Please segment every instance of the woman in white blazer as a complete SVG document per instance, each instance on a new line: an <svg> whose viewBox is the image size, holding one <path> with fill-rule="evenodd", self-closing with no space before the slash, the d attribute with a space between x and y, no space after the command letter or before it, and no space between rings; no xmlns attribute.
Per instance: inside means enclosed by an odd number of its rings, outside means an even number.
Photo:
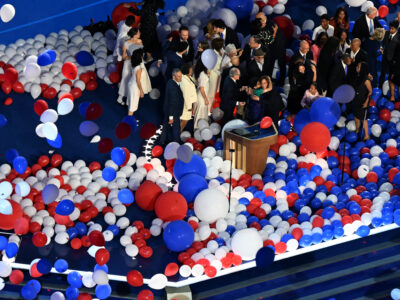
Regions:
<svg viewBox="0 0 400 300"><path fill-rule="evenodd" d="M193 76L193 66L189 63L182 65L181 71L183 75L180 87L182 91L184 99L184 107L183 112L180 118L180 127L182 132L186 126L188 122L192 117L194 113L194 105L197 101L197 91L195 81L192 76Z"/></svg>

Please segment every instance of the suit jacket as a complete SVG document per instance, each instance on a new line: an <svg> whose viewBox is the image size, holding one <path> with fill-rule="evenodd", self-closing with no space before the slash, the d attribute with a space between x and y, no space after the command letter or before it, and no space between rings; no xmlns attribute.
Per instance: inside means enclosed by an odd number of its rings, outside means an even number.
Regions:
<svg viewBox="0 0 400 300"><path fill-rule="evenodd" d="M194 47L192 38L189 37L187 41L187 42L189 46L189 50L187 54L183 55L183 59L185 63L189 62L193 62L194 56L195 50L194 52ZM168 41L166 45L170 51L175 52L177 51L177 47L180 41L180 37L176 38L175 38L170 42Z"/></svg>
<svg viewBox="0 0 400 300"><path fill-rule="evenodd" d="M393 39L389 42L390 33L387 31L385 35L384 39L382 43L382 46L384 50L383 54L383 58L388 62L390 63L395 62L399 62L400 50L400 40L399 33L397 32Z"/></svg>
<svg viewBox="0 0 400 300"><path fill-rule="evenodd" d="M176 54L178 53L174 52L171 51L167 53L167 67L166 69L165 76L167 80L171 79L173 69L177 68L181 68L184 62L183 58L182 58Z"/></svg>
<svg viewBox="0 0 400 300"><path fill-rule="evenodd" d="M220 83L221 81L219 92L220 97L222 97L224 87L225 79L229 77L229 73L232 68L237 66L231 66L233 67L226 68L222 71L221 76L221 78ZM238 88L242 87L244 84L244 79L246 76L246 69L245 69L241 66L236 67L240 70L241 74L241 76L237 83Z"/></svg>
<svg viewBox="0 0 400 300"><path fill-rule="evenodd" d="M340 86L346 83L351 71L349 67L348 66L347 76L343 67L342 61L340 60L339 62L335 63L330 73L329 79L328 94L328 95L332 96L334 91Z"/></svg>
<svg viewBox="0 0 400 300"><path fill-rule="evenodd" d="M268 61L264 58L264 61L263 66L261 71L255 59L249 62L247 66L247 78L250 80L255 78L259 79L260 77L264 75L268 75L271 76L271 74L268 74L270 69Z"/></svg>
<svg viewBox="0 0 400 300"><path fill-rule="evenodd" d="M368 55L366 51L360 48L359 52L356 54L354 63L352 64L355 64L356 67L359 62L364 62L368 63ZM350 55L351 53L351 49L349 48L344 52Z"/></svg>
<svg viewBox="0 0 400 300"><path fill-rule="evenodd" d="M353 28L352 34L353 38L358 38L360 39L362 43L362 47L365 48L365 41L369 40L370 34L369 29L366 18L365 14L362 14L356 21ZM382 27L377 18L376 17L373 21L374 25L374 29Z"/></svg>
<svg viewBox="0 0 400 300"><path fill-rule="evenodd" d="M184 99L183 94L179 86L173 79L169 79L166 85L166 89L165 90L166 92L163 105L164 119L169 119L169 116L173 116L174 120L179 120L180 116L182 115L184 104Z"/></svg>
<svg viewBox="0 0 400 300"><path fill-rule="evenodd" d="M302 59L302 57L300 53L300 51L296 51L292 56L289 62L289 71L288 69L289 83L292 84L293 84L293 75L295 66L297 61L301 59ZM306 62L304 63L307 63L307 60L313 60L313 55L312 51L308 51L306 55Z"/></svg>
<svg viewBox="0 0 400 300"><path fill-rule="evenodd" d="M226 34L225 41L225 45L232 44L234 44L237 49L238 49L242 46L241 45L238 38L237 34L232 28L228 27L226 27Z"/></svg>
<svg viewBox="0 0 400 300"><path fill-rule="evenodd" d="M252 49L248 44L246 44L243 50L243 52L241 56L240 57L240 61L241 63L246 61L247 63L251 61L252 55L251 57ZM261 45L261 48L266 55L270 56L270 50L267 46ZM254 52L256 50L253 50L253 54Z"/></svg>
<svg viewBox="0 0 400 300"><path fill-rule="evenodd" d="M224 85L223 89L224 91L221 97L221 100L220 107L224 112L225 113L233 113L236 103L239 99L239 88L237 84L233 81L231 77L228 76L224 81Z"/></svg>

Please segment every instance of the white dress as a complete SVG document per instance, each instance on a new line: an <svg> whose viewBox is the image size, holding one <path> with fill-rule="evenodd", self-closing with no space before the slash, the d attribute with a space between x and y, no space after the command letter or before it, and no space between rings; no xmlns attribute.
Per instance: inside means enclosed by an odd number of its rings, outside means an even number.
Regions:
<svg viewBox="0 0 400 300"><path fill-rule="evenodd" d="M128 108L129 112L135 112L138 108L139 101L140 97L140 92L136 79L137 71L141 68L140 64L133 69L132 74L128 83L129 85L129 93L127 97Z"/></svg>
<svg viewBox="0 0 400 300"><path fill-rule="evenodd" d="M141 78L141 83L144 94L149 94L152 89L150 78L147 71L146 67L143 61L142 62L140 65L141 69L142 67Z"/></svg>
<svg viewBox="0 0 400 300"><path fill-rule="evenodd" d="M194 82L188 75L184 75L182 78L182 83L181 81L180 87L182 91L184 99L184 107L183 112L180 118L182 120L190 120L192 116L192 111L189 111L189 109L192 109L193 103L197 103L197 94L196 87Z"/></svg>
<svg viewBox="0 0 400 300"><path fill-rule="evenodd" d="M131 28L131 27L126 25L124 20L117 24L118 28L118 32L117 35L115 48L113 54L113 56L117 57L117 61L122 61L122 51L123 45L127 37L127 34Z"/></svg>
<svg viewBox="0 0 400 300"><path fill-rule="evenodd" d="M210 80L208 75L204 71L200 73L198 80L197 100L197 104L195 109L194 128L197 129L198 125L197 127L198 120L203 119L208 120L208 107L205 103L205 101L201 93L200 88L200 87L204 87L205 94L208 95L209 91Z"/></svg>
<svg viewBox="0 0 400 300"><path fill-rule="evenodd" d="M214 52L218 55L218 59L216 64L214 68L210 71L209 86L209 90L207 94L209 102L209 110L211 113L211 110L215 97L216 92L219 90L219 86L221 71L221 67L222 57L218 52L214 50Z"/></svg>
<svg viewBox="0 0 400 300"><path fill-rule="evenodd" d="M130 57L134 51L138 49L143 47L142 45L138 45L127 42L125 42L126 51L129 58L124 61L120 84L118 94L123 97L127 97L130 93L129 89L130 89L129 85L128 84L131 78L132 69Z"/></svg>

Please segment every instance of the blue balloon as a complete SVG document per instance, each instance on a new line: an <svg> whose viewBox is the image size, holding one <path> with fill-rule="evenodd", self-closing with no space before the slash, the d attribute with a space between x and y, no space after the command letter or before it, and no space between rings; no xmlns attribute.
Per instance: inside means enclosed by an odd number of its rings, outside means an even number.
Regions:
<svg viewBox="0 0 400 300"><path fill-rule="evenodd" d="M52 266L52 264L49 259L43 258L42 259L41 258L37 264L37 269L40 273L45 275L46 274L50 273Z"/></svg>
<svg viewBox="0 0 400 300"><path fill-rule="evenodd" d="M205 163L202 158L197 155L193 155L191 160L189 163L185 163L179 160L177 160L174 166L173 170L175 178L179 181L180 181L182 177L188 174L194 173L199 175L203 177L205 177L207 173L207 169Z"/></svg>
<svg viewBox="0 0 400 300"><path fill-rule="evenodd" d="M101 266L97 264L96 264L94 268L94 272L98 270L102 270L106 273L108 273L109 270L107 265L106 264Z"/></svg>
<svg viewBox="0 0 400 300"><path fill-rule="evenodd" d="M82 102L79 106L79 113L80 113L82 117L86 117L86 112L90 104L90 102L86 101Z"/></svg>
<svg viewBox="0 0 400 300"><path fill-rule="evenodd" d="M68 300L75 300L77 299L79 295L79 291L78 288L76 288L69 286L66 290L66 295Z"/></svg>
<svg viewBox="0 0 400 300"><path fill-rule="evenodd" d="M74 211L75 207L73 201L66 199L59 202L56 208L56 213L63 216L67 216L71 214Z"/></svg>
<svg viewBox="0 0 400 300"><path fill-rule="evenodd" d="M347 103L351 102L354 98L355 96L355 92L354 88L351 85L346 84L339 86L334 92L334 93L332 97L337 103Z"/></svg>
<svg viewBox="0 0 400 300"><path fill-rule="evenodd" d="M42 191L42 198L45 204L49 204L55 201L57 198L59 194L59 190L57 186L53 184L47 184Z"/></svg>
<svg viewBox="0 0 400 300"><path fill-rule="evenodd" d="M99 299L104 299L108 298L111 294L112 290L110 285L108 284L104 285L97 285L96 289L95 290L96 297Z"/></svg>
<svg viewBox="0 0 400 300"><path fill-rule="evenodd" d="M70 285L75 288L76 288L80 289L78 288L82 287L82 277L78 272L74 271L67 275L67 280Z"/></svg>
<svg viewBox="0 0 400 300"><path fill-rule="evenodd" d="M224 3L224 7L229 9L233 11L238 19L243 19L249 17L252 11L253 7L253 0L225 0Z"/></svg>
<svg viewBox="0 0 400 300"><path fill-rule="evenodd" d="M299 136L302 130L307 124L311 122L310 115L310 113L308 109L303 109L295 116L294 121L294 128L296 132L297 132Z"/></svg>
<svg viewBox="0 0 400 300"><path fill-rule="evenodd" d="M57 55L55 51L50 49L51 50L47 50L39 55L37 60L37 64L40 66L44 66L52 64L56 59Z"/></svg>
<svg viewBox="0 0 400 300"><path fill-rule="evenodd" d="M76 54L75 58L78 64L79 64L82 66L90 66L94 64L94 59L92 55L92 54L87 51L82 50Z"/></svg>
<svg viewBox="0 0 400 300"><path fill-rule="evenodd" d="M13 166L16 171L20 174L23 174L27 168L28 164L26 158L22 156L17 156L13 161Z"/></svg>
<svg viewBox="0 0 400 300"><path fill-rule="evenodd" d="M2 236L0 236L0 251L5 250L8 245L8 241L6 237Z"/></svg>
<svg viewBox="0 0 400 300"><path fill-rule="evenodd" d="M0 127L2 127L6 125L8 121L6 117L2 114L0 114Z"/></svg>
<svg viewBox="0 0 400 300"><path fill-rule="evenodd" d="M184 197L188 203L194 202L195 199L198 194L203 190L208 188L208 186L207 182L204 177L194 173L190 174L188 174L181 178L179 182L178 190Z"/></svg>
<svg viewBox="0 0 400 300"><path fill-rule="evenodd" d="M361 237L365 237L369 235L370 231L370 230L369 226L363 225L362 225L357 229L356 234Z"/></svg>
<svg viewBox="0 0 400 300"><path fill-rule="evenodd" d="M279 132L285 135L290 131L291 127L291 126L290 122L284 119L282 119L279 125Z"/></svg>
<svg viewBox="0 0 400 300"><path fill-rule="evenodd" d="M109 182L115 179L116 177L116 171L111 167L105 167L102 172L102 176L104 180Z"/></svg>
<svg viewBox="0 0 400 300"><path fill-rule="evenodd" d="M56 139L54 141L49 139L46 139L48 144L53 147L58 149L62 147L62 139L60 134L58 132Z"/></svg>
<svg viewBox="0 0 400 300"><path fill-rule="evenodd" d="M256 255L256 266L261 269L265 269L269 267L274 261L275 255L274 250L270 247L267 246L260 249L258 251Z"/></svg>
<svg viewBox="0 0 400 300"><path fill-rule="evenodd" d="M113 162L119 166L121 166L124 162L126 158L126 154L124 150L120 147L115 147L111 152L111 158Z"/></svg>
<svg viewBox="0 0 400 300"><path fill-rule="evenodd" d="M7 257L10 258L14 257L18 252L18 247L15 243L11 242L9 242L5 250Z"/></svg>
<svg viewBox="0 0 400 300"><path fill-rule="evenodd" d="M132 192L128 189L121 189L118 193L118 198L121 203L126 204L130 204L134 202L134 196Z"/></svg>
<svg viewBox="0 0 400 300"><path fill-rule="evenodd" d="M310 118L312 122L319 122L325 125L329 128L335 125L341 116L341 112L339 104L332 99L327 97L323 97L316 100L312 105L310 109Z"/></svg>
<svg viewBox="0 0 400 300"><path fill-rule="evenodd" d="M39 281L34 279L29 281L28 281L26 285L32 287L36 293L36 294L40 292L41 288L41 285Z"/></svg>
<svg viewBox="0 0 400 300"><path fill-rule="evenodd" d="M32 286L26 285L22 287L21 291L21 295L24 299L28 300L32 300L36 298L37 294L35 290Z"/></svg>
<svg viewBox="0 0 400 300"><path fill-rule="evenodd" d="M179 252L183 251L187 249L191 246L194 241L194 233L193 228L186 222L181 220L173 221L167 225L163 233L163 239L168 249L174 252Z"/></svg>
<svg viewBox="0 0 400 300"><path fill-rule="evenodd" d="M68 262L66 260L62 259L58 259L54 264L54 268L55 268L57 272L61 273L65 272L68 268Z"/></svg>
<svg viewBox="0 0 400 300"><path fill-rule="evenodd" d="M133 116L125 116L122 120L122 122L124 122L130 125L132 130L133 133L136 130L137 126L137 121L135 117Z"/></svg>
<svg viewBox="0 0 400 300"><path fill-rule="evenodd" d="M88 137L95 135L99 130L99 126L94 122L92 121L83 121L80 125L79 130L81 134L82 135Z"/></svg>
<svg viewBox="0 0 400 300"><path fill-rule="evenodd" d="M19 157L19 154L17 150L15 149L11 149L7 150L6 154L6 158L9 163L13 163L13 161L18 155Z"/></svg>

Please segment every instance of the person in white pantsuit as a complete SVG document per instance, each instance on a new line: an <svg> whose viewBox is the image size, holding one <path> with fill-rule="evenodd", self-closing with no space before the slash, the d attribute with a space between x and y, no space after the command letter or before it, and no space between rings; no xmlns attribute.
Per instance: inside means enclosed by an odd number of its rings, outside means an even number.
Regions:
<svg viewBox="0 0 400 300"><path fill-rule="evenodd" d="M183 131L187 124L190 119L191 119L194 112L194 106L197 101L197 94L195 82L192 76L193 74L193 66L189 63L187 63L182 66L182 75L183 73L182 80L180 86L184 99L184 105L183 112L180 118L180 122L181 132Z"/></svg>
<svg viewBox="0 0 400 300"><path fill-rule="evenodd" d="M134 112L138 109L139 99L144 97L144 92L141 80L143 71L141 66L143 59L143 49L138 49L133 52L130 59L132 70L132 74L128 83L129 88L129 92L127 96L128 110L128 116L132 116Z"/></svg>

